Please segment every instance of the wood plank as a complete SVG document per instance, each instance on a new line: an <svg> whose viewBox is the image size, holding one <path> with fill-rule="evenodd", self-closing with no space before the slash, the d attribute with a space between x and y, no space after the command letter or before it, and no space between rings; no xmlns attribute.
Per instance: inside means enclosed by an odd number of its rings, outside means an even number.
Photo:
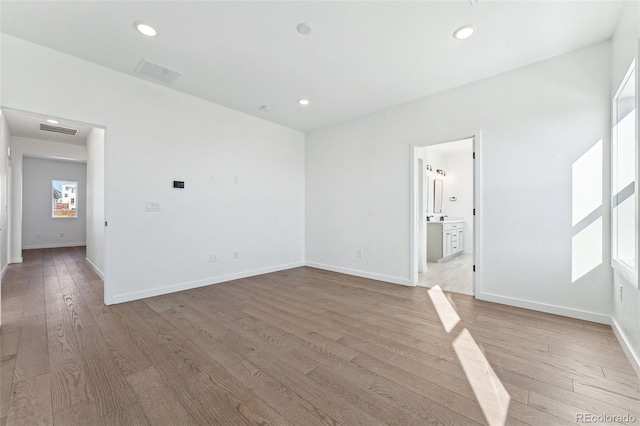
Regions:
<svg viewBox="0 0 640 426"><path fill-rule="evenodd" d="M482 424L472 420L399 386L394 383L373 374L367 374L363 368L359 373L346 375L347 368L341 368L339 372L333 372L324 366L318 366L306 375L327 389L337 394L388 424L401 425L419 425L427 423L445 425L477 425Z"/></svg>
<svg viewBox="0 0 640 426"><path fill-rule="evenodd" d="M104 417L105 426L151 426L142 409L138 403L134 403L111 412Z"/></svg>
<svg viewBox="0 0 640 426"><path fill-rule="evenodd" d="M334 393L329 391L324 387L307 376L283 363L277 359L262 356L255 353L251 353L247 357L252 363L282 383L305 400L316 406L322 411L328 413L339 422L339 424L357 426L382 425L385 423L363 410L350 403Z"/></svg>
<svg viewBox="0 0 640 426"><path fill-rule="evenodd" d="M88 327L96 325L94 318L80 293L73 286L63 290L63 294L72 327L77 329L78 328Z"/></svg>
<svg viewBox="0 0 640 426"><path fill-rule="evenodd" d="M12 379L14 374L15 364L15 354L2 359L0 369L0 418L3 418L7 416L8 408L11 397L12 386L13 384Z"/></svg>
<svg viewBox="0 0 640 426"><path fill-rule="evenodd" d="M87 400L90 398L90 391L80 349L77 341L69 323L64 320L64 316L59 319L57 324L50 322L48 331L49 343L49 352L51 387L53 411L63 410Z"/></svg>
<svg viewBox="0 0 640 426"><path fill-rule="evenodd" d="M92 398L96 403L97 410L100 417L104 416L134 402L133 393L118 368L99 331L97 325L75 330L83 360L83 364Z"/></svg>
<svg viewBox="0 0 640 426"><path fill-rule="evenodd" d="M97 316L96 321L98 327L122 375L126 376L150 367L151 365L148 359L131 338L121 329L118 321L113 313L105 313Z"/></svg>
<svg viewBox="0 0 640 426"><path fill-rule="evenodd" d="M238 416L249 421L259 423L265 421L279 421L280 415L267 404L256 396L245 386L205 352L197 347L186 344L178 332L168 336L164 336L168 351L164 352L165 356L171 357L172 365L198 378L198 382L204 385L218 395L219 400L224 402Z"/></svg>
<svg viewBox="0 0 640 426"><path fill-rule="evenodd" d="M183 426L196 425L196 421L178 401L175 395L166 384L165 380L157 370L153 367L148 368L128 376L127 380L134 391L141 406L147 418L152 425L179 425Z"/></svg>
<svg viewBox="0 0 640 426"><path fill-rule="evenodd" d="M16 356L16 364L13 382L23 381L49 372L49 364L46 323L46 317L42 315L24 318L21 325L20 340Z"/></svg>
<svg viewBox="0 0 640 426"><path fill-rule="evenodd" d="M55 412L53 416L54 426L85 426L89 425L94 426L105 426L104 418L98 417L97 408L95 402L91 400L87 400L62 410Z"/></svg>
<svg viewBox="0 0 640 426"><path fill-rule="evenodd" d="M180 332L212 357L224 367L229 367L242 361L242 357L238 355L225 345L223 341L218 338L223 334L227 334L228 330L221 326L217 326L214 331L210 332L211 328L207 326L206 321L199 322L203 325L201 327L186 318L172 308L159 313L177 328ZM221 328L225 333L219 334Z"/></svg>
<svg viewBox="0 0 640 426"><path fill-rule="evenodd" d="M22 381L13 384L12 394L7 415L7 424L12 425L24 425L28 426L47 425L53 425L51 398L50 378L48 373L31 377Z"/></svg>
<svg viewBox="0 0 640 426"><path fill-rule="evenodd" d="M607 403L619 408L616 412L608 414L624 414L629 413L633 414L636 418L640 419L640 399L636 393L632 394L624 394L617 391L605 388L598 384L586 384L578 381L574 381L574 392L578 394L587 396Z"/></svg>
<svg viewBox="0 0 640 426"><path fill-rule="evenodd" d="M289 421L293 424L298 426L315 425L332 425L337 424L337 421L306 400L277 380L250 362L245 360L229 368L227 370L258 396L279 412Z"/></svg>
<svg viewBox="0 0 640 426"><path fill-rule="evenodd" d="M585 410L548 397L540 394L532 390L529 397L529 406L536 409L543 411L569 422L576 422L578 414L596 414Z"/></svg>
<svg viewBox="0 0 640 426"><path fill-rule="evenodd" d="M186 408L191 416L200 424L218 424L223 425L255 422L255 424L266 423L278 417L273 411L268 415L262 415L238 400L239 395L219 386L217 377L223 367L214 371L204 363L193 363L187 354L181 359L164 352L160 355L165 357L165 361L155 364L157 368L163 376L168 378L169 385L181 404ZM246 399L249 395L248 389L243 398Z"/></svg>

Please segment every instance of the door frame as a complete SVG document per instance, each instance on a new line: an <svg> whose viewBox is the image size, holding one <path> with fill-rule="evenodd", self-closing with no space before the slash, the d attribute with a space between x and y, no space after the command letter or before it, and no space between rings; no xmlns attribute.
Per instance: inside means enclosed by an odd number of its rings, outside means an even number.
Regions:
<svg viewBox="0 0 640 426"><path fill-rule="evenodd" d="M475 267L475 272L473 276L473 289L474 297L482 292L482 182L482 129L456 133L443 137L430 139L426 141L414 143L410 147L411 152L410 219L410 286L418 286L418 256L420 252L419 245L419 221L423 215L419 210L419 190L420 186L418 180L420 176L418 164L418 150L425 147L467 139L473 138L473 148L474 156L473 169L474 182L473 201L475 212L473 219L474 228L473 233L474 242L473 263Z"/></svg>
<svg viewBox="0 0 640 426"><path fill-rule="evenodd" d="M107 165L108 161L107 148L109 145L107 139L108 131L107 126L88 122L81 120L43 113L38 111L25 110L4 105L0 105L0 110L7 110L29 115L43 117L48 117L64 121L77 123L95 128L102 129L105 131L104 145L104 201L104 216L105 224L104 229L103 252L104 260L102 281L104 285L103 300L106 301L111 289L109 284L110 256L108 231L106 225L109 201L108 180L108 169ZM11 224L8 224L8 230L9 236L12 236L15 225L16 218L11 215ZM10 203L13 204L15 194L11 190L11 196ZM98 272L90 261L89 263L96 272ZM11 263L16 263L13 257ZM11 245L11 249L16 248Z"/></svg>

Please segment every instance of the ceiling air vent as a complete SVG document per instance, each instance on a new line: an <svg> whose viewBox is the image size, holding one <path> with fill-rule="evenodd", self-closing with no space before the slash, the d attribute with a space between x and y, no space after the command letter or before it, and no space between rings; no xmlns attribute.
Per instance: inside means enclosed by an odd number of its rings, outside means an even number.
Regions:
<svg viewBox="0 0 640 426"><path fill-rule="evenodd" d="M178 77L182 75L181 73L158 64L145 59L143 59L138 66L135 71L135 73L151 79L165 83L171 83Z"/></svg>
<svg viewBox="0 0 640 426"><path fill-rule="evenodd" d="M46 124L40 124L40 130L70 135L75 136L77 135L78 131L77 129L73 129L55 126L50 125Z"/></svg>

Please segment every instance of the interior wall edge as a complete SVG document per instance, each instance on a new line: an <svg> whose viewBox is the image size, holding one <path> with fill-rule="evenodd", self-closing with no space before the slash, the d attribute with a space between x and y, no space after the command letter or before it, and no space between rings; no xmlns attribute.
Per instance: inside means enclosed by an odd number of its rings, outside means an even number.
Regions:
<svg viewBox="0 0 640 426"><path fill-rule="evenodd" d="M27 245L23 246L23 250L46 249L58 248L75 247L81 247L86 246L86 242L79 242L75 243L50 244Z"/></svg>
<svg viewBox="0 0 640 426"><path fill-rule="evenodd" d="M187 282L179 283L136 292L105 296L105 304L108 305L123 303L146 298L163 295L196 288L217 284L264 274L305 266L303 261L293 263L246 271Z"/></svg>
<svg viewBox="0 0 640 426"><path fill-rule="evenodd" d="M104 281L105 277L103 272L88 258L86 256L85 259L87 262L92 268L97 275Z"/></svg>
<svg viewBox="0 0 640 426"><path fill-rule="evenodd" d="M640 355L633 348L623 328L614 316L611 316L611 322L612 328L617 339L628 359L635 371L640 379Z"/></svg>
<svg viewBox="0 0 640 426"><path fill-rule="evenodd" d="M605 314L575 309L562 306L527 300L502 296L489 293L476 292L475 299L516 307L552 314L603 324L611 325L612 321L612 316Z"/></svg>
<svg viewBox="0 0 640 426"><path fill-rule="evenodd" d="M415 285L411 283L411 279L390 276L379 274L371 273L364 271L346 268L314 262L307 261L304 266L320 269L341 273L348 275L356 276L384 282L392 284L414 287Z"/></svg>

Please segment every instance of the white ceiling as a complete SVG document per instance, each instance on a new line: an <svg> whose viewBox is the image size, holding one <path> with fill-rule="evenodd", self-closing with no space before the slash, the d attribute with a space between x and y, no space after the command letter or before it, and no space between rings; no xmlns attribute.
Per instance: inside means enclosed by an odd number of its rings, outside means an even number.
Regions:
<svg viewBox="0 0 640 426"><path fill-rule="evenodd" d="M11 136L30 138L77 145L86 146L86 139L88 134L92 127L71 121L54 118L59 122L56 124L47 123L47 119L52 117L46 117L33 114L29 114L17 111L4 109L1 113L5 116ZM40 130L40 124L46 124L59 127L77 129L78 133L75 136Z"/></svg>
<svg viewBox="0 0 640 426"><path fill-rule="evenodd" d="M143 57L183 73L170 87L301 131L308 131L344 121L578 49L610 38L621 12L622 1L477 1L376 1L55 1L1 1L1 31L132 75ZM142 37L132 26L138 19L152 23L161 33L155 38ZM454 40L452 32L466 23L477 27L476 35L464 41ZM312 27L312 34L305 36L297 33L296 26L304 21ZM304 96L311 100L310 106L302 107L295 102ZM271 112L259 112L260 105L269 105Z"/></svg>

